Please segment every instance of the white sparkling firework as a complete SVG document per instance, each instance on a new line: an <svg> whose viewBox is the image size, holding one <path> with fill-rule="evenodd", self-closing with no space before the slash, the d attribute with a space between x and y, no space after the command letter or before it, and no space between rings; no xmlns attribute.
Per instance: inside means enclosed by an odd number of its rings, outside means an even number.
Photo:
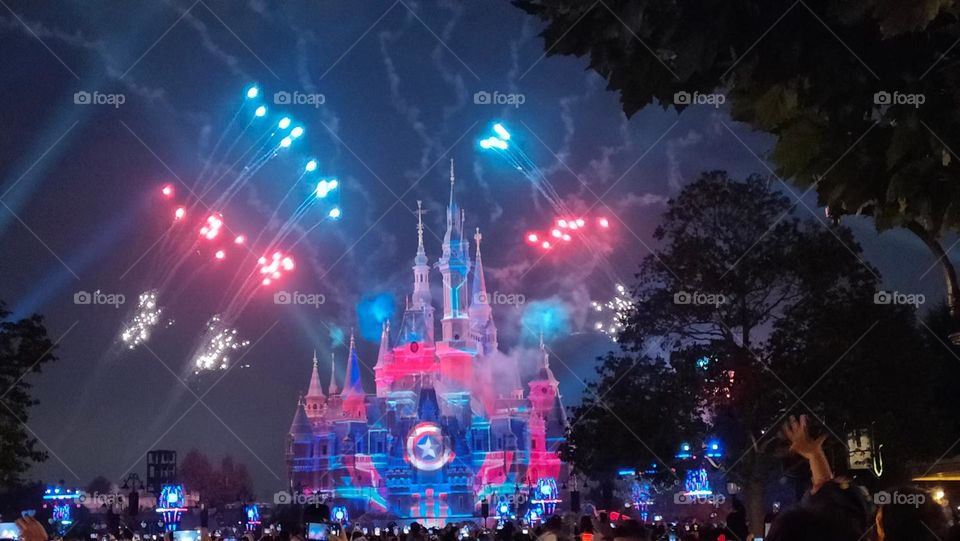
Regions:
<svg viewBox="0 0 960 541"><path fill-rule="evenodd" d="M132 319L125 325L120 338L129 349L133 349L149 340L153 328L159 323L162 310L157 306L157 290L148 290L139 295L138 305Z"/></svg>
<svg viewBox="0 0 960 541"><path fill-rule="evenodd" d="M627 316L632 304L629 294L625 287L617 283L616 288L617 294L610 300L603 303L592 301L591 306L594 315L597 320L594 324L594 330L603 333L616 340L619 334L623 329Z"/></svg>
<svg viewBox="0 0 960 541"><path fill-rule="evenodd" d="M228 367L230 354L249 345L249 341L240 338L236 329L227 327L222 321L219 315L212 317L207 323L205 336L201 348L195 358L195 368L196 372L215 370L223 370Z"/></svg>

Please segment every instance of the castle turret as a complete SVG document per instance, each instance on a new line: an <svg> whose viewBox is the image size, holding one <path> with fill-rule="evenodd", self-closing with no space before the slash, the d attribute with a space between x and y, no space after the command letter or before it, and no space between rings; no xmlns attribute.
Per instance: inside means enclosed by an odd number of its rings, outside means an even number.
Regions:
<svg viewBox="0 0 960 541"><path fill-rule="evenodd" d="M362 386L359 360L356 351L355 338L351 331L350 343L347 366L342 395L344 416L349 419L354 419L358 420L366 418L366 397Z"/></svg>
<svg viewBox="0 0 960 541"><path fill-rule="evenodd" d="M332 421L342 417L342 398L336 382L335 369L335 358L334 353L331 353L331 368L330 381L328 386L327 401L327 405L325 414L325 418Z"/></svg>
<svg viewBox="0 0 960 541"><path fill-rule="evenodd" d="M322 416L326 403L326 397L323 392L319 377L316 350L314 350L312 372L307 394L305 398L305 406L306 414L309 419L313 420Z"/></svg>
<svg viewBox="0 0 960 541"><path fill-rule="evenodd" d="M488 355L497 349L498 345L497 338L497 330L494 324L492 316L491 300L487 291L484 277L480 247L482 236L478 227L474 236L476 243L476 253L473 271L471 302L468 310L470 322L471 336L477 343L476 349L482 355Z"/></svg>
<svg viewBox="0 0 960 541"><path fill-rule="evenodd" d="M456 201L454 192L455 180L453 162L451 159L450 180L450 200L447 210L447 229L444 238L442 256L437 264L443 277L443 295L444 313L441 321L443 341L450 343L460 343L465 342L469 332L468 305L468 276L470 264L468 254L468 243L463 234L463 216Z"/></svg>
<svg viewBox="0 0 960 541"><path fill-rule="evenodd" d="M388 319L383 324L377 362L374 368L376 387L378 397L386 397L390 391L390 387L393 382L393 377L391 373L391 368L394 358L393 352L390 347L390 341L389 337L390 329L390 324Z"/></svg>
<svg viewBox="0 0 960 541"><path fill-rule="evenodd" d="M398 339L398 345L416 342L422 344L433 345L435 338L435 313L430 290L429 273L430 269L425 251L423 239L424 225L421 217L425 212L422 208L422 201L417 201L417 207L418 223L417 227L418 235L418 248L413 267L414 283L412 297L407 299L405 311L401 323Z"/></svg>
<svg viewBox="0 0 960 541"><path fill-rule="evenodd" d="M541 416L545 422L546 442L548 447L559 443L563 438L567 424L567 420L559 391L559 384L550 367L549 360L549 355L541 335L540 343L541 359L540 367L537 375L529 384L530 393L529 397L533 414Z"/></svg>

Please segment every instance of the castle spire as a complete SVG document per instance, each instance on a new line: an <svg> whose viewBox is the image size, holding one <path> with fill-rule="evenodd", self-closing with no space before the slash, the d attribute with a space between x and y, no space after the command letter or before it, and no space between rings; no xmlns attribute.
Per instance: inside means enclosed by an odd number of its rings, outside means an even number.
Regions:
<svg viewBox="0 0 960 541"><path fill-rule="evenodd" d="M426 258L423 237L424 227L422 217L425 212L422 208L422 200L417 200L417 210L416 212L418 219L417 229L418 233L418 240L417 261L419 265L420 256L423 256L424 263L426 262Z"/></svg>
<svg viewBox="0 0 960 541"><path fill-rule="evenodd" d="M318 366L318 362L316 350L314 350L312 359L313 361L312 372L309 386L307 394L307 398L320 398L324 397L322 386L319 379Z"/></svg>
<svg viewBox="0 0 960 541"><path fill-rule="evenodd" d="M350 342L344 386L344 393L362 393L361 377L358 357L356 351L355 338L353 330L351 330Z"/></svg>
<svg viewBox="0 0 960 541"><path fill-rule="evenodd" d="M328 395L333 396L339 393L339 391L336 383L335 370L335 355L331 351L331 372L329 385L328 390Z"/></svg>
<svg viewBox="0 0 960 541"><path fill-rule="evenodd" d="M478 350L486 355L497 349L497 331L493 321L491 303L486 287L480 247L482 236L478 227L473 238L476 243L476 254L473 269L471 296L471 301L468 311L471 322L471 333L479 342Z"/></svg>
<svg viewBox="0 0 960 541"><path fill-rule="evenodd" d="M388 356L390 353L389 337L390 329L390 325L389 318L383 322L382 327L381 339L378 354L377 362L374 369L385 367L388 361Z"/></svg>

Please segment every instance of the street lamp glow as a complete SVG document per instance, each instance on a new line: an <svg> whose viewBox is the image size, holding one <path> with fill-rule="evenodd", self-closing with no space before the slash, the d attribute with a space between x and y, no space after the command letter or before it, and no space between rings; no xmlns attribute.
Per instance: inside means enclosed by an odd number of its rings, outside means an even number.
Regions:
<svg viewBox="0 0 960 541"><path fill-rule="evenodd" d="M289 147L292 143L292 139L288 136L289 137L285 137L281 140L280 145L281 148L285 148Z"/></svg>
<svg viewBox="0 0 960 541"><path fill-rule="evenodd" d="M291 123L291 119L288 117L283 117L278 123L278 127L281 129L287 129Z"/></svg>
<svg viewBox="0 0 960 541"><path fill-rule="evenodd" d="M300 137L303 134L304 130L302 127L299 126L295 127L291 130L291 137L296 138Z"/></svg>
<svg viewBox="0 0 960 541"><path fill-rule="evenodd" d="M305 171L307 172L311 172L316 170L318 165L316 160L312 159L308 161L305 167Z"/></svg>
<svg viewBox="0 0 960 541"><path fill-rule="evenodd" d="M246 96L248 99L252 99L256 98L259 94L259 89L256 85L249 87L247 91L246 92Z"/></svg>
<svg viewBox="0 0 960 541"><path fill-rule="evenodd" d="M262 117L266 115L267 109L265 106L261 105L255 111L255 116L258 117Z"/></svg>
<svg viewBox="0 0 960 541"><path fill-rule="evenodd" d="M509 132L504 128L502 124L497 123L493 125L493 129L499 138L505 141L510 139L511 136Z"/></svg>

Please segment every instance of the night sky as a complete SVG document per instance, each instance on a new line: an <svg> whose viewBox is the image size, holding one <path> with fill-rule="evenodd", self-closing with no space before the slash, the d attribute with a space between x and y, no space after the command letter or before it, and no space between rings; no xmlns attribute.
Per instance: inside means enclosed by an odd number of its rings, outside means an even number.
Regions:
<svg viewBox="0 0 960 541"><path fill-rule="evenodd" d="M100 473L117 482L130 470L144 476L148 449L202 450L216 458L228 453L248 465L259 494L265 497L285 485L284 440L299 394L306 390L314 348L326 383L331 351L342 364L346 349L342 337L356 327L365 387L372 391L379 323L387 315L397 329L404 296L412 290L411 266L416 247L416 200L424 201L427 256L435 263L443 234L449 159L456 160L458 198L465 209L468 231L481 227L488 290L525 297L526 305L493 307L501 344L530 373L539 321L546 315L553 367L568 405L576 403L599 355L616 345L592 329L588 303L608 300L654 244L651 235L667 200L703 170L726 169L736 176L770 172L762 160L770 140L732 122L723 107L693 106L680 115L652 105L628 121L602 80L581 59L545 57L539 23L504 1L469 2L183 1L156 2L4 2L0 14L0 296L16 316L43 313L61 360L32 378L40 404L32 410L29 427L52 457L31 472L33 478L83 486ZM126 352L115 343L124 318L139 292L158 286L152 247L170 225L170 203L159 197L160 185L171 183L185 196L253 82L262 86L273 122L281 110L304 125L305 136L262 171L222 210L231 227L257 235L309 157L317 157L322 172L340 178L343 219L322 222L322 212L304 217L296 236L305 235L293 251L299 267L276 288L259 291L235 324L250 344L236 368L193 377L190 357L206 320L222 308L230 274L198 255L169 289L160 293L160 303L176 324L156 332L146 348ZM503 120L570 207L591 217L608 216L613 227L598 241L606 257L596 257L575 242L545 256L522 241L525 231L545 228L556 216L523 176L476 145L495 120ZM942 299L941 277L926 249L905 232L874 233L871 223L851 221L851 225L891 289ZM125 295L128 304L119 308L74 304L74 293L98 290ZM323 294L321 307L274 305L274 290ZM323 105L273 106L277 91L324 94ZM123 93L123 105L74 104L75 92ZM475 93L522 94L521 106L476 104ZM810 193L796 209L799 216L824 215ZM435 305L439 299L440 273L433 271ZM250 133L239 146L252 145Z"/></svg>

